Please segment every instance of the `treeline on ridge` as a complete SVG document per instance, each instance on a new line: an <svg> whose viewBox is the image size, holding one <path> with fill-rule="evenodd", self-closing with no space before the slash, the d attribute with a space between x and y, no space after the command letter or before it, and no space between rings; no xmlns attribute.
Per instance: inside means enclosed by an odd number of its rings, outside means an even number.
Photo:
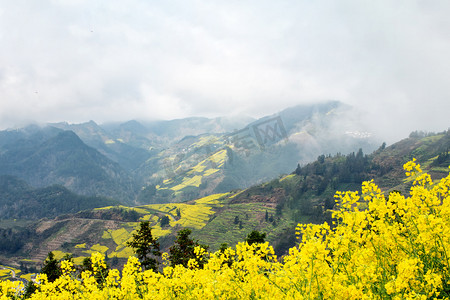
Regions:
<svg viewBox="0 0 450 300"><path fill-rule="evenodd" d="M54 185L42 188L33 188L23 181L15 177L6 175L0 176L0 219L29 219L52 218L58 215L66 213L75 213L79 211L93 208L118 204L118 201L104 197L79 195L60 185Z"/></svg>

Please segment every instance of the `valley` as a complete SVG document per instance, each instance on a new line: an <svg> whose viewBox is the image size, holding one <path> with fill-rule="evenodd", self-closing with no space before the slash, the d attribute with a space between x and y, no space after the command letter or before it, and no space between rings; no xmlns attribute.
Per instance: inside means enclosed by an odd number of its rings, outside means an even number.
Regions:
<svg viewBox="0 0 450 300"><path fill-rule="evenodd" d="M274 248L277 255L283 256L295 243L295 228L297 224L332 222L331 213L335 206L334 195L337 190L360 189L361 181L373 179L387 195L391 191L407 192L412 183L402 179L401 166L413 157L420 161L427 172L437 179L445 175L449 164L450 135L448 131L437 134L411 133L410 137L389 146L379 143L369 135L323 135L331 130L337 108L333 102L300 115L297 108L249 124L239 131L225 132L203 132L173 140L177 130L160 133L159 138L150 139L148 128L136 122L101 127L93 122L77 125L59 124L52 126L0 132L0 199L1 203L0 216L0 263L23 271L18 275L27 278L40 269L42 262L51 250L59 260L66 254L73 255L75 264L82 264L83 260L94 252L103 253L112 267L121 267L133 252L126 244L141 221L150 221L153 235L159 239L162 251L167 251L174 241L178 231L184 228L192 229L192 237L216 252L224 243L232 246L243 240L253 229L266 233L266 239ZM258 125L271 123L263 132L278 130L269 137L264 137ZM86 185L78 188L81 181Z"/></svg>

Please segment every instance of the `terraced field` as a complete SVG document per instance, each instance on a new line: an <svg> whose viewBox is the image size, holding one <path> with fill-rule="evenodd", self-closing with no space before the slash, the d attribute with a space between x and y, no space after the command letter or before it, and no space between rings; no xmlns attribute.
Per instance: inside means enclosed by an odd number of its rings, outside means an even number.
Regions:
<svg viewBox="0 0 450 300"><path fill-rule="evenodd" d="M152 234L157 238L172 234L180 228L190 228L196 230L201 230L215 213L215 209L224 206L220 199L226 197L228 193L223 194L215 194L186 203L153 204L134 207L117 206L100 208L95 210L102 210L115 209L119 208L136 211L140 216L139 221L150 221L152 228ZM108 257L127 258L134 254L131 248L127 247L126 244L132 237L133 231L139 226L139 222L121 222L117 228L111 228L102 231L99 242L91 245L87 243L77 243L76 239L72 241L67 239L63 241L76 243L69 252L75 256L74 260L76 264L81 264L84 258L89 256L94 252L100 252L108 255ZM170 221L167 226L161 227L160 222L162 216L168 216ZM61 259L67 252L56 250L54 252L56 259Z"/></svg>
<svg viewBox="0 0 450 300"><path fill-rule="evenodd" d="M223 167L227 159L227 151L224 149L220 149L210 155L206 158L199 161L194 160L189 162L183 161L179 162L175 167L174 173L179 173L182 175L163 180L162 184L155 186L159 190L166 190L168 189L177 192L189 187L193 187L198 188L202 184L202 180L220 171ZM169 160L174 161L176 157L170 157ZM181 172L181 170L186 170L186 172Z"/></svg>

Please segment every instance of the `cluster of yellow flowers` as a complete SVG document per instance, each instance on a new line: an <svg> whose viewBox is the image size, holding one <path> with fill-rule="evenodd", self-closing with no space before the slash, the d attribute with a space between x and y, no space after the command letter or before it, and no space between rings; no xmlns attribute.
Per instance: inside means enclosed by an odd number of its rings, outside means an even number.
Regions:
<svg viewBox="0 0 450 300"><path fill-rule="evenodd" d="M273 248L267 243L250 245L241 242L235 247L209 254L200 248L196 249L196 256L209 259L203 268L199 268L195 260L190 261L187 268L180 265L171 267L166 263L162 273L141 270L139 262L136 257L130 257L121 274L118 270L111 270L103 275L104 257L98 253L91 255L95 266L94 272L84 271L79 279L75 277L72 263L62 263L63 275L54 282L48 282L44 274L37 277L37 290L30 299L165 299L369 299L419 299L450 298L449 246L450 242L450 174L434 184L429 175L421 172L419 165L412 161L404 165L408 176L413 176L414 182L407 197L395 192L386 197L372 181L363 183L361 196L356 192L336 193L337 210L333 213L337 224L297 225L299 245L290 249L289 254L279 260L274 254ZM20 298L24 289L20 283L4 281L0 283L1 299Z"/></svg>

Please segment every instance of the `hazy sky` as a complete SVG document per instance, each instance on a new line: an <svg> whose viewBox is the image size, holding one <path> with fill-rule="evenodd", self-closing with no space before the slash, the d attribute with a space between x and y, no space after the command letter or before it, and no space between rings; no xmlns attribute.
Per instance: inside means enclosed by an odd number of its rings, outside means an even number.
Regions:
<svg viewBox="0 0 450 300"><path fill-rule="evenodd" d="M361 109L360 118L396 136L404 137L413 130L443 131L450 126L450 1L388 0L321 1L303 0L214 1L86 0L0 0L0 128L19 126L29 121L48 122L65 121L78 123L93 120L99 123L114 120L145 119L168 119L192 116L217 116L233 114L260 116L273 113L289 106L327 100L339 100Z"/></svg>

